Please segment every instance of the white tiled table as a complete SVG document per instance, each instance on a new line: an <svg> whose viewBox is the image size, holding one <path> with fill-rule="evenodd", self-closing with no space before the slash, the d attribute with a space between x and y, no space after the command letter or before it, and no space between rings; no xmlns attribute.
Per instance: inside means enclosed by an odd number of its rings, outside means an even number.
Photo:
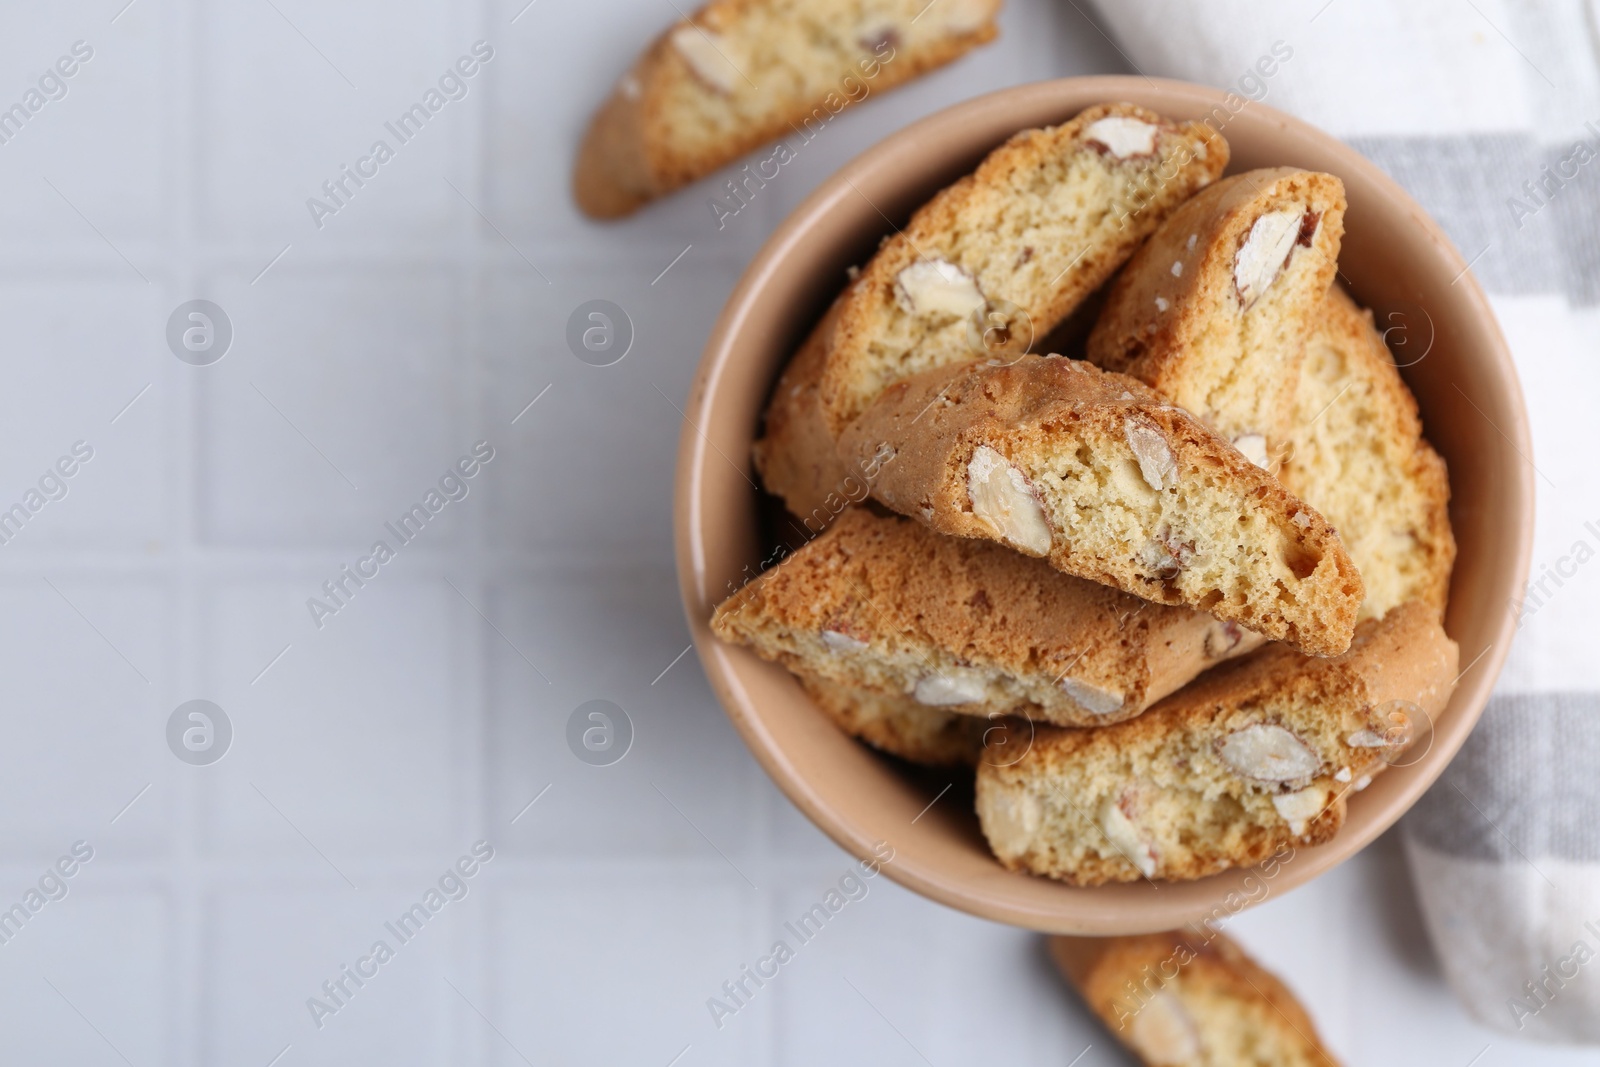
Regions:
<svg viewBox="0 0 1600 1067"><path fill-rule="evenodd" d="M634 52L675 13L661 0L523 1L97 0L0 14L0 94L9 103L78 39L95 55L0 153L0 507L8 507L80 439L95 455L0 553L4 745L0 745L0 908L18 900L76 840L95 854L0 951L0 1028L8 1064L710 1064L1127 1062L1056 983L1034 937L940 908L880 879L740 1013L717 1030L704 1004L849 865L766 781L714 704L688 644L670 565L670 486L680 403L709 326L741 267L773 226L816 182L890 129L978 92L1055 75L1123 70L1118 55L1071 4L1012 0L999 45L840 119L722 232L699 192L686 193L620 226L580 220L566 195L572 149L588 113ZM1464 1019L1438 980L1395 849L1384 842L1327 878L1237 919L1235 932L1306 995L1335 1046L1360 1064L1468 1063L1584 1063L1491 1036ZM318 630L304 605L480 439L496 451L469 489ZM495 57L319 231L304 203L481 38ZM373 944L479 838L495 857L319 1029L305 1003ZM563 340L569 313L596 296L622 304L637 332L628 358L606 369L580 363ZM207 368L179 363L163 339L168 313L195 296L219 302L236 330L227 357ZM621 704L635 724L632 752L612 767L581 764L563 740L572 709L596 697ZM198 696L224 707L236 734L220 763L190 767L167 750L168 714Z"/></svg>

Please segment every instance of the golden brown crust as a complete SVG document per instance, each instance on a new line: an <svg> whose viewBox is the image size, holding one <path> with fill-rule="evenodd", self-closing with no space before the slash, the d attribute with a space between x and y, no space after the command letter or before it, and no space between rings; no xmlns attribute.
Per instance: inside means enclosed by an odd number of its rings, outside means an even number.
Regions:
<svg viewBox="0 0 1600 1067"><path fill-rule="evenodd" d="M865 490L847 481L851 473L837 454L834 440L823 421L817 393L826 356L828 339L837 315L837 301L808 337L780 377L766 411L763 436L753 444L753 458L764 488L783 499L789 510L804 521L810 532L819 533L839 510L838 500L860 500Z"/></svg>
<svg viewBox="0 0 1600 1067"><path fill-rule="evenodd" d="M989 155L975 172L942 191L915 214L903 230L888 238L846 293L819 391L824 421L835 438L891 382L929 368L988 352L1015 351L1054 328L1090 293L1097 289L1176 205L1221 174L1229 156L1225 140L1202 123L1175 123L1129 103L1093 106L1061 126L1021 131ZM945 262L967 273L985 299L990 321L1003 321L1007 339L973 346L964 317L954 314L926 321L904 306L905 292L896 293L901 272L917 263ZM1134 121L1156 129L1152 151L1120 157L1088 133L1103 119Z"/></svg>
<svg viewBox="0 0 1600 1067"><path fill-rule="evenodd" d="M1049 528L1047 559L1058 569L1163 604L1186 604L1314 654L1338 654L1348 646L1362 594L1361 578L1329 524L1317 513L1190 415L1131 378L1060 357L1023 356L1007 367L975 362L939 368L891 386L839 441L839 454L848 464L886 455L869 486L875 499L946 534L1003 541L1028 552L974 505L973 466L986 454L1003 456L1035 497ZM1164 485L1151 486L1142 465L1133 461L1133 433L1152 435L1174 467Z"/></svg>
<svg viewBox="0 0 1600 1067"><path fill-rule="evenodd" d="M1111 588L1058 573L1044 562L983 542L945 537L907 520L849 508L829 529L716 608L712 631L802 675L901 699L913 694L938 710L983 717L1010 714L1065 725L1095 725L1128 719L1219 661L1251 651L1261 639L1190 609L1149 604Z"/></svg>
<svg viewBox="0 0 1600 1067"><path fill-rule="evenodd" d="M1005 767L980 764L976 806L986 835L1002 864L1083 886L1150 878L1187 880L1262 862L1282 849L1328 841L1343 823L1345 795L1382 770L1426 731L1454 690L1458 648L1443 632L1431 607L1413 601L1361 626L1347 654L1333 659L1307 658L1279 644L1208 673L1135 719L1088 732L1040 726L1025 757ZM1274 767L1272 776L1246 775L1239 768L1253 766L1244 742L1272 738L1292 741L1274 761L1256 754L1254 765Z"/></svg>
<svg viewBox="0 0 1600 1067"><path fill-rule="evenodd" d="M1181 1063L1204 1065L1260 1064L1264 1067L1339 1067L1321 1040L1310 1015L1281 980L1251 959L1238 945L1221 932L1203 926L1161 933L1103 938L1049 937L1049 950L1062 974L1119 1040L1150 1064ZM1171 1013L1174 1003L1179 1010L1164 1021L1177 1022L1176 1040L1162 1049L1151 1018L1140 1026L1139 1015L1147 1008ZM1197 1052L1195 1057L1181 1059L1170 1052Z"/></svg>
<svg viewBox="0 0 1600 1067"><path fill-rule="evenodd" d="M581 211L595 219L614 219L628 215L653 198L646 154L646 103L636 95L624 92L620 87L612 92L592 119L579 146L572 182L572 194ZM657 54L666 41L664 36L658 40L625 78L624 84L633 85L658 62Z"/></svg>
<svg viewBox="0 0 1600 1067"><path fill-rule="evenodd" d="M1346 203L1341 182L1333 176L1286 167L1246 172L1219 181L1184 203L1163 223L1118 276L1088 341L1087 358L1103 367L1132 375L1173 399L1230 440L1259 434L1268 463L1275 463L1290 434L1295 383L1305 340L1335 274ZM1247 240L1272 228L1253 229L1259 219L1280 214L1298 227L1314 217L1314 232L1290 231L1283 235L1292 242L1283 265L1268 264L1273 279L1247 299L1239 287L1238 258Z"/></svg>
<svg viewBox="0 0 1600 1067"><path fill-rule="evenodd" d="M807 124L823 123L845 108L950 62L998 35L993 20L1002 0L967 0L956 24L937 25L940 10L925 20L916 17L923 4L905 0L840 0L831 4L785 2L781 0L713 0L660 35L638 59L591 121L578 153L572 190L582 211L596 218L617 218ZM708 83L674 42L673 34L688 27L697 28L693 45L702 39L713 63L727 62L728 85L720 88ZM874 20L899 29L895 39L875 48L848 36Z"/></svg>
<svg viewBox="0 0 1600 1067"><path fill-rule="evenodd" d="M1367 593L1362 616L1380 616L1403 600L1420 599L1443 613L1456 550L1448 514L1450 490L1445 463L1423 438L1417 407L1371 317L1336 286L1329 292L1317 325L1307 344L1305 364L1298 383L1292 447L1279 476L1286 487L1307 499L1333 523L1362 574Z"/></svg>

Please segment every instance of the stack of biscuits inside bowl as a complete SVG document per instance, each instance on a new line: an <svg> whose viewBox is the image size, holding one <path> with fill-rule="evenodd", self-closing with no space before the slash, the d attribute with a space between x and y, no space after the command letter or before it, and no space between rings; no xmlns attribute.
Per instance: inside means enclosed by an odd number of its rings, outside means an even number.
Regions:
<svg viewBox="0 0 1600 1067"><path fill-rule="evenodd" d="M1337 265L1346 199L1338 177L1285 167L1224 175L1230 150L1219 132L1127 104L1101 104L1056 127L1020 132L927 203L861 267L800 348L775 387L754 458L766 490L782 500L806 542L716 608L714 632L790 669L822 712L864 742L911 763L974 768L977 816L993 853L1004 866L1081 885L1199 877L1260 862L1286 846L1325 842L1341 828L1347 796L1399 762L1445 705L1457 675L1457 648L1440 626L1454 556L1445 465L1424 439L1416 407L1373 320L1340 287Z"/></svg>

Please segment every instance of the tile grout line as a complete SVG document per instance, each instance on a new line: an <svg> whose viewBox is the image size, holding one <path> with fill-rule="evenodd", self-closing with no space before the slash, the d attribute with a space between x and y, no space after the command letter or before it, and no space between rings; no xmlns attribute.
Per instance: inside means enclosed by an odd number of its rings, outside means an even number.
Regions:
<svg viewBox="0 0 1600 1067"><path fill-rule="evenodd" d="M450 610L462 622L451 669L461 680L458 717L471 726L456 741L454 790L464 841L476 840L480 834L494 844L499 831L492 813L494 780L489 755L491 725L488 704L488 643L482 622L445 589L452 602ZM488 278L484 250L497 238L482 232L478 217L454 205L459 225L455 239L462 261L455 283L469 288L455 302L467 319L456 332L462 346L457 358L466 367L458 400L467 439L487 438L496 449L509 448L509 440L494 440L499 428L490 426L488 384L484 371ZM474 999L493 1015L499 991L494 988L490 910L497 905L501 895L490 890L462 925L452 931L449 957L455 974L472 977L477 989ZM449 131L459 146L453 158L465 161L455 176L480 204L486 202L484 160L490 88L486 86L467 122L457 124ZM490 1063L492 1042L478 1019L469 1017L458 997L451 996L441 1041L455 1063ZM467 516L463 540L468 549L465 577L478 602L491 612L495 602L486 589L487 505L493 494L487 494ZM489 12L490 0L460 0L452 12L462 40L484 39L497 46ZM504 49L495 49L504 62Z"/></svg>
<svg viewBox="0 0 1600 1067"><path fill-rule="evenodd" d="M164 12L169 93L175 94L164 110L170 125L167 164L175 171L167 185L169 198L168 253L162 260L160 276L167 305L196 296L203 280L196 256L199 244L196 215L203 163L202 146L196 134L203 116L202 0L179 4L144 9L144 18ZM174 645L165 703L177 705L176 693L201 688L203 632L200 622L202 583L196 576L201 469L195 453L202 438L201 392L197 375L177 373L168 367L167 387L169 409L186 417L169 419L173 450L169 475L178 483L169 487L174 506L169 537L175 549L173 624L169 633ZM173 1040L183 1040L173 1061L183 1067L200 1067L215 1037L208 1026L210 990L206 937L213 913L213 895L200 863L205 805L201 777L185 773L172 793L177 825L178 884L172 888L177 913L174 919L176 984L181 991L172 1010L183 1015L183 1021L173 1029Z"/></svg>

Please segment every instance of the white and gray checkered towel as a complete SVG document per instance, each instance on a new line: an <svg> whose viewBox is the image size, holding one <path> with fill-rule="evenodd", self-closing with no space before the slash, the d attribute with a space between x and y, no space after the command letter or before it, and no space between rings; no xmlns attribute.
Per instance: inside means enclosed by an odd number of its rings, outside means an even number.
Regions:
<svg viewBox="0 0 1600 1067"><path fill-rule="evenodd" d="M1217 85L1297 115L1349 141L1403 184L1449 232L1487 290L1516 357L1532 419L1539 484L1535 556L1511 658L1479 727L1446 773L1401 825L1431 939L1452 986L1476 1017L1497 1028L1547 1040L1600 1042L1600 649L1596 649L1600 542L1600 460L1591 441L1600 391L1600 67L1599 0L1305 0L1279 5L1236 0L1100 0L1099 12L1121 52L1141 73Z"/></svg>

